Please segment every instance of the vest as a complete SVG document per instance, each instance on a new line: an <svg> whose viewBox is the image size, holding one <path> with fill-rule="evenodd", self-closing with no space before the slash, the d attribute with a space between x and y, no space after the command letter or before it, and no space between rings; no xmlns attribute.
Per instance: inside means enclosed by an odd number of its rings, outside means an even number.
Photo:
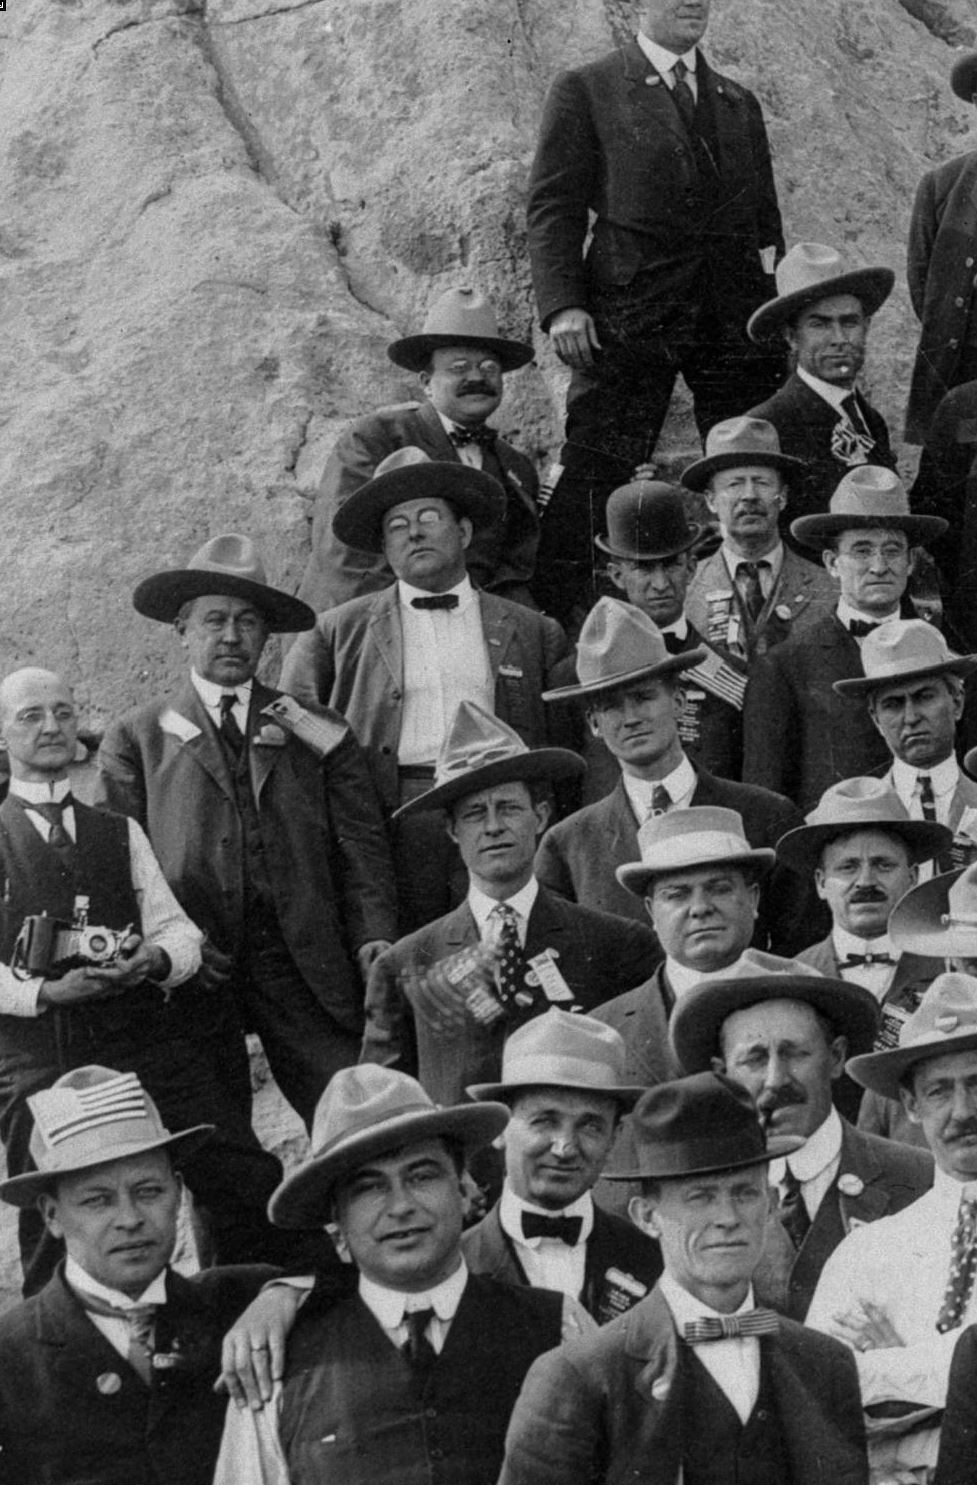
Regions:
<svg viewBox="0 0 977 1485"><path fill-rule="evenodd" d="M244 747L239 758L220 740L233 784L236 802L241 821L244 871L245 929L249 943L254 943L256 939L281 938L277 912L267 868L260 818L252 784L249 765L250 729L249 725Z"/></svg>
<svg viewBox="0 0 977 1485"><path fill-rule="evenodd" d="M682 1344L683 1420L683 1485L790 1485L791 1475L788 1451L776 1406L768 1355L761 1340L760 1382L757 1400L747 1421L744 1425L723 1392L697 1356L695 1348Z"/></svg>
<svg viewBox="0 0 977 1485"><path fill-rule="evenodd" d="M289 1341L288 1368L283 1392L280 1434L292 1485L496 1485L503 1459L505 1432L526 1372L537 1356L561 1343L562 1298L547 1291L515 1288L471 1274L442 1352L421 1382L356 1293L321 1315L301 1316Z"/></svg>

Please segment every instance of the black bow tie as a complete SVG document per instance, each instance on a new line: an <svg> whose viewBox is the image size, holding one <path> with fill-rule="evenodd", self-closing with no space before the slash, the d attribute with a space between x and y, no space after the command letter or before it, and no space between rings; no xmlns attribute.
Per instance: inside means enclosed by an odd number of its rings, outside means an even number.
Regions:
<svg viewBox="0 0 977 1485"><path fill-rule="evenodd" d="M550 1216L527 1211L523 1211L521 1220L523 1235L527 1240L536 1237L552 1238L572 1247L578 1243L583 1223L582 1217Z"/></svg>
<svg viewBox="0 0 977 1485"><path fill-rule="evenodd" d="M883 965L892 966L897 962L889 953L869 953L862 955L851 953L841 963L842 968L849 967Z"/></svg>
<svg viewBox="0 0 977 1485"><path fill-rule="evenodd" d="M447 431L449 439L454 446L460 448L470 444L474 444L484 448L491 448L495 443L497 435L495 430L485 425L481 425L477 427L466 427L456 426Z"/></svg>
<svg viewBox="0 0 977 1485"><path fill-rule="evenodd" d="M416 597L411 600L411 607L420 610L451 610L459 606L459 596L455 593L447 593L445 594L433 595L426 597Z"/></svg>
<svg viewBox="0 0 977 1485"><path fill-rule="evenodd" d="M665 631L662 635L668 653L673 655L681 653L685 642L677 633Z"/></svg>
<svg viewBox="0 0 977 1485"><path fill-rule="evenodd" d="M876 630L881 625L858 619L852 619L848 624L849 633L855 638L863 638Z"/></svg>

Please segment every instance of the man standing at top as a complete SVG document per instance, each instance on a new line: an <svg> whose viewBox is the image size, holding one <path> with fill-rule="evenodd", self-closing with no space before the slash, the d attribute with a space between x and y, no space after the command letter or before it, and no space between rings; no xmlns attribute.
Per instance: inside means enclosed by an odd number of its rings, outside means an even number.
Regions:
<svg viewBox="0 0 977 1485"><path fill-rule="evenodd" d="M744 324L770 290L774 262L783 250L783 236L764 121L754 94L710 68L698 46L709 20L710 0L644 0L638 35L616 52L556 78L546 103L528 194L529 247L540 320L561 359L571 368L562 476L544 515L540 554L555 601L587 603L592 538L600 528L605 499L654 449L679 371L693 393L699 432L771 395L783 376L779 351L749 345ZM595 218L592 239L584 257L590 214Z"/></svg>

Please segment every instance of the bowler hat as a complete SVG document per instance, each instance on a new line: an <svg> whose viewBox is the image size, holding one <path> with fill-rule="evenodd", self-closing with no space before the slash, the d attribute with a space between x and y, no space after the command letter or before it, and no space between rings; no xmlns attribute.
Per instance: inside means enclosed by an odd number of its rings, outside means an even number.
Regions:
<svg viewBox="0 0 977 1485"><path fill-rule="evenodd" d="M639 896L645 895L649 881L657 875L693 869L707 865L752 866L763 872L771 869L776 858L773 849L751 847L745 836L742 818L736 811L716 806L694 806L684 809L670 810L646 820L637 832L641 861L619 865L616 869L617 880L628 890Z"/></svg>
<svg viewBox="0 0 977 1485"><path fill-rule="evenodd" d="M612 557L636 561L663 561L689 550L701 536L702 526L689 522L682 493L678 487L661 481L636 480L614 490L609 497L606 508L607 537L597 536L594 544Z"/></svg>
<svg viewBox="0 0 977 1485"><path fill-rule="evenodd" d="M941 535L947 530L948 522L940 517L913 514L910 509L908 495L898 475L888 468L863 464L849 470L839 483L830 499L829 511L800 517L791 523L791 534L803 545L822 551L841 533L851 529L881 528L905 531L910 545L922 544Z"/></svg>
<svg viewBox="0 0 977 1485"><path fill-rule="evenodd" d="M573 1015L554 1007L541 1015L533 1018L511 1035L504 1046L500 1082L470 1085L466 1091L475 1100L494 1099L504 1101L518 1091L531 1087L554 1087L610 1096L629 1108L643 1091L643 1087L626 1084L626 1050L623 1038L614 1028L588 1015Z"/></svg>
<svg viewBox="0 0 977 1485"><path fill-rule="evenodd" d="M931 623L918 619L893 619L878 626L864 638L861 647L862 676L834 682L833 689L841 696L864 696L883 687L924 677L950 674L965 677L977 669L977 654L958 655L950 650L942 633Z"/></svg>
<svg viewBox="0 0 977 1485"><path fill-rule="evenodd" d="M749 416L740 416L715 424L706 435L704 456L689 466L681 477L683 486L697 492L704 491L712 475L721 470L754 466L769 467L782 472L789 478L796 478L805 468L803 461L781 453L779 435L775 426L767 420Z"/></svg>
<svg viewBox="0 0 977 1485"><path fill-rule="evenodd" d="M561 780L582 775L586 765L579 755L568 749L556 748L530 749L512 728L473 702L463 701L458 706L444 738L436 764L433 788L400 807L391 818L446 808L457 799L512 781L530 782L537 779Z"/></svg>
<svg viewBox="0 0 977 1485"><path fill-rule="evenodd" d="M444 1137L459 1141L468 1153L489 1144L509 1122L509 1109L497 1103L438 1106L415 1079L396 1070L370 1063L343 1068L332 1077L317 1103L311 1137L311 1153L304 1164L287 1176L272 1195L268 1214L276 1226L295 1229L321 1227L329 1219L331 1195L337 1183L365 1163L408 1144Z"/></svg>
<svg viewBox="0 0 977 1485"><path fill-rule="evenodd" d="M616 689L639 681L692 669L706 658L707 650L701 646L675 655L669 653L663 636L654 621L635 606L610 597L601 597L585 619L579 635L576 659L578 683L541 693L544 701L562 700Z"/></svg>
<svg viewBox="0 0 977 1485"><path fill-rule="evenodd" d="M910 953L933 958L977 958L977 861L963 868L934 876L910 889L895 906L889 920L889 937L894 949L901 953Z"/></svg>
<svg viewBox="0 0 977 1485"><path fill-rule="evenodd" d="M534 351L531 345L501 336L493 307L485 296L471 287L461 287L448 290L438 298L429 310L420 333L396 340L388 348L388 356L396 364L406 369L417 372L425 370L434 349L466 345L478 346L495 356L505 372L525 365L533 359Z"/></svg>
<svg viewBox="0 0 977 1485"><path fill-rule="evenodd" d="M704 978L679 998L670 1025L670 1039L680 1065L689 1073L707 1070L713 1058L721 1055L721 1034L723 1023L733 1012L755 1005L781 999L805 1002L830 1022L835 1035L846 1036L850 1054L872 1050L879 1020L879 1006L874 996L862 986L822 975L800 960L785 959L748 948L734 965L712 977Z"/></svg>
<svg viewBox="0 0 977 1485"><path fill-rule="evenodd" d="M605 1171L603 1179L621 1181L673 1179L719 1172L764 1164L785 1150L769 1151L753 1100L743 1086L722 1074L705 1071L652 1087L642 1094L631 1114L631 1125L639 1168L628 1172Z"/></svg>
<svg viewBox="0 0 977 1485"><path fill-rule="evenodd" d="M840 252L826 244L803 242L793 246L775 268L777 295L754 312L746 326L750 338L758 342L769 338L811 305L830 297L849 294L859 299L867 316L872 316L890 295L895 281L894 271L884 267L855 268L846 265Z"/></svg>
<svg viewBox="0 0 977 1485"><path fill-rule="evenodd" d="M823 849L831 841L858 831L878 831L896 835L905 842L915 863L932 860L952 844L952 831L937 822L912 819L898 794L885 780L871 777L854 777L830 786L822 795L816 807L805 816L805 824L785 833L776 844L777 859L804 875L818 867Z"/></svg>
<svg viewBox="0 0 977 1485"><path fill-rule="evenodd" d="M202 1123L172 1135L163 1125L159 1112L134 1073L120 1073L99 1065L83 1065L63 1075L51 1087L29 1096L27 1102L35 1120L30 1139L30 1155L37 1169L5 1180L0 1186L0 1199L19 1208L31 1207L42 1192L48 1191L58 1179L109 1163L163 1149L188 1154L210 1138L216 1126Z"/></svg>
<svg viewBox="0 0 977 1485"><path fill-rule="evenodd" d="M974 103L977 92L977 52L968 51L955 61L950 74L950 84L953 93L967 103Z"/></svg>
<svg viewBox="0 0 977 1485"><path fill-rule="evenodd" d="M202 596L223 595L244 598L263 614L270 630L284 633L308 630L315 625L315 612L306 603L268 584L264 564L257 548L249 537L234 533L212 537L196 551L185 568L165 570L143 580L134 590L133 603L138 612L155 620L173 623L184 603Z"/></svg>
<svg viewBox="0 0 977 1485"><path fill-rule="evenodd" d="M898 1099L900 1083L904 1075L913 1065L944 1055L977 1049L977 978L959 973L943 973L931 982L915 1012L901 1026L898 1047L857 1056L845 1064L849 1075L861 1086L889 1098Z"/></svg>
<svg viewBox="0 0 977 1485"><path fill-rule="evenodd" d="M492 476L459 461L434 461L421 448L406 446L393 452L378 464L372 478L354 491L337 510L332 521L332 531L345 544L363 551L382 553L384 546L382 519L386 512L398 504L417 499L444 499L461 516L469 518L475 528L491 527L501 522L505 511L505 495L501 486Z"/></svg>

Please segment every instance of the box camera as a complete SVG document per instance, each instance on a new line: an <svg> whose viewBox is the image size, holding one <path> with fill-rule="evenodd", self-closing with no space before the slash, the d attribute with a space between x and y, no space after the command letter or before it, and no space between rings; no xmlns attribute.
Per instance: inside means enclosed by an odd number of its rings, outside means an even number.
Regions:
<svg viewBox="0 0 977 1485"><path fill-rule="evenodd" d="M74 967L111 965L118 960L123 944L131 932L130 928L120 931L101 926L74 926L45 914L25 917L14 948L14 968L30 977L45 977L53 971L65 971Z"/></svg>

